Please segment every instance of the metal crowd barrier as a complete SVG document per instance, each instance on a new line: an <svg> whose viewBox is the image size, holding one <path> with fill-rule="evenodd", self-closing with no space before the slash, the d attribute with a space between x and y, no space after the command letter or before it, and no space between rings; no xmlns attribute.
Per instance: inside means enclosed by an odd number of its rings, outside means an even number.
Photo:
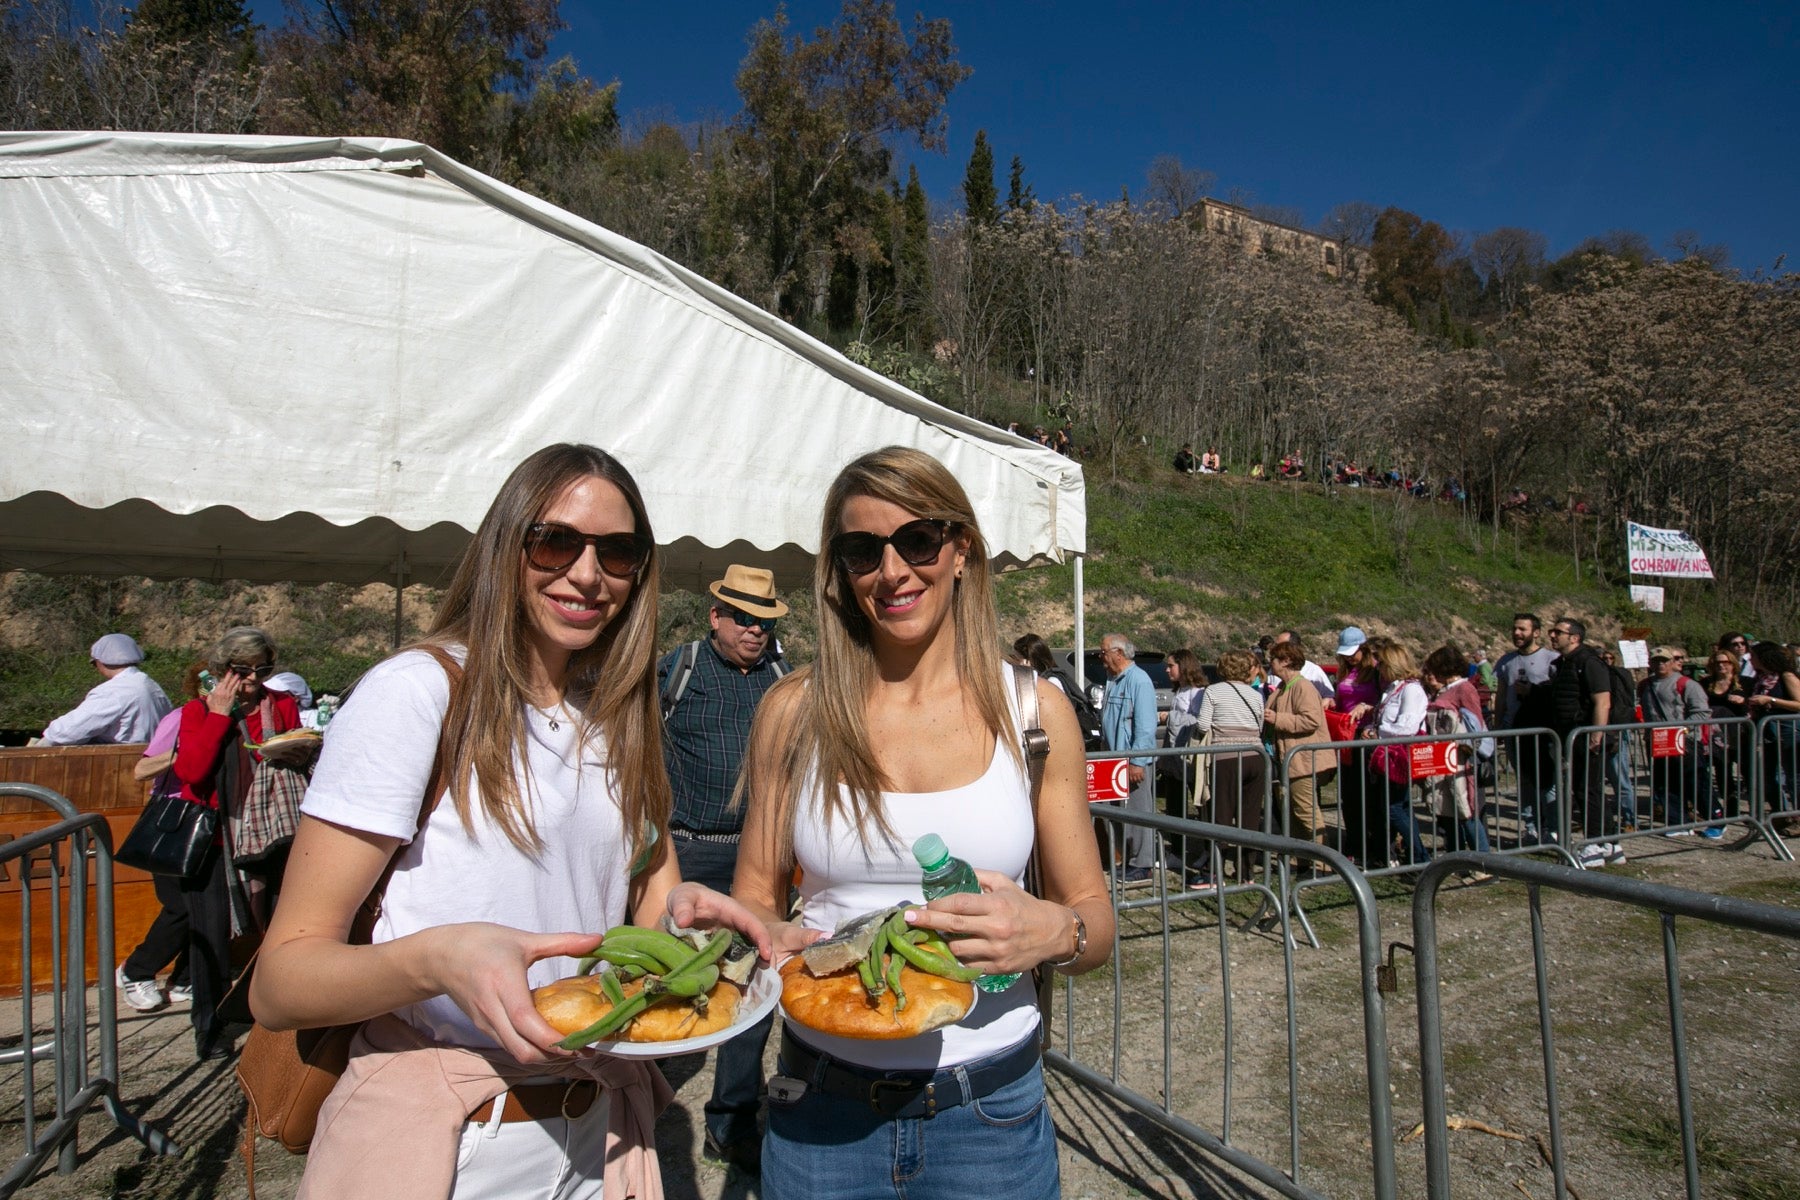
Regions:
<svg viewBox="0 0 1800 1200"><path fill-rule="evenodd" d="M1601 844L1651 836L1721 838L1728 826L1740 825L1761 836L1781 859L1793 859L1764 816L1763 757L1756 751L1757 732L1750 718L1635 723L1575 729L1565 741L1563 795L1577 799L1580 772L1589 775L1585 783L1601 800L1587 807L1583 826L1576 829L1572 803L1567 818L1571 845ZM1605 741L1597 755L1588 743L1596 731Z"/></svg>
<svg viewBox="0 0 1800 1200"><path fill-rule="evenodd" d="M1293 939L1286 913L1277 903L1263 926L1280 923L1280 939L1239 932L1234 941L1228 902L1257 893L1268 909L1269 886L1254 877L1200 891L1171 890L1164 871L1153 872L1149 896L1134 899L1121 881L1123 866L1106 861L1120 920L1109 971L1061 981L1059 1011L1051 1024L1047 1064L1288 1197L1321 1200L1303 1181L1299 1037ZM1285 889L1292 857L1323 870L1347 888L1357 912L1372 1177L1377 1200L1395 1196L1395 1159L1384 1004L1380 986L1381 947L1374 895L1365 877L1341 855L1326 846L1254 830L1094 805L1103 846L1117 846L1123 832L1140 831L1151 838L1159 863L1171 848L1205 845L1215 867L1227 856L1260 855ZM1257 946L1266 949L1265 967L1280 959L1285 1003L1287 1170L1233 1142L1233 1108L1241 1073L1253 1087L1276 1087L1274 1072L1239 1068L1239 1017L1233 989L1233 958L1253 955ZM1192 1011L1213 987L1218 989L1219 1086L1215 1097L1195 1082L1203 1072L1177 1069L1177 1059L1207 1052L1195 1026L1209 1025ZM1125 1040L1161 1037L1160 1091L1127 1080ZM1217 960L1203 954L1196 963L1173 954L1175 937L1193 933L1203 905L1217 918ZM1170 752L1206 759L1205 748ZM1252 1008L1247 1019L1254 1020L1266 1011Z"/></svg>
<svg viewBox="0 0 1800 1200"><path fill-rule="evenodd" d="M1339 761L1331 778L1318 784L1314 801L1319 827L1310 833L1345 854L1368 878L1419 874L1433 857L1460 849L1510 854L1549 852L1575 863L1558 821L1556 797L1563 772L1562 749L1551 730L1528 728L1327 742L1289 749L1281 761L1281 795L1291 796L1297 759L1328 751ZM1328 876L1295 879L1288 903L1309 940L1318 945L1300 901L1303 890L1334 884ZM1294 837L1309 831L1294 829L1292 805L1283 803L1283 828ZM1466 799L1471 816L1462 818L1459 797ZM1400 764L1389 769L1390 755Z"/></svg>
<svg viewBox="0 0 1800 1200"><path fill-rule="evenodd" d="M1505 855L1458 853L1433 862L1420 876L1412 904L1428 1193L1431 1200L1449 1200L1450 1166L1436 911L1438 888L1454 871L1479 870L1527 884L1551 1164L1557 1200L1569 1195L1548 969L1540 893L1545 888L1655 911L1660 916L1672 1047L1672 1068L1681 1133L1687 1197L1696 1200L1700 1197L1699 1167L1692 1097L1690 1093L1681 968L1675 933L1676 918L1708 922L1800 941L1800 911L1665 886L1621 876L1575 870Z"/></svg>
<svg viewBox="0 0 1800 1200"><path fill-rule="evenodd" d="M117 1126L160 1155L180 1154L179 1147L159 1131L143 1124L121 1106L118 1088L117 1023L114 971L113 863L109 829L102 814L80 813L64 796L33 784L0 783L0 795L29 797L56 812L60 821L0 845L0 870L17 869L20 881L21 929L20 1045L0 1054L0 1065L19 1067L24 1150L0 1178L0 1200L13 1195L53 1152L58 1152L58 1173L70 1174L77 1165L79 1120L98 1100ZM40 891L45 894L49 932L48 1039L43 1041L36 1011L38 981L34 978L35 916ZM92 927L98 969L97 1010L98 1073L89 1059L86 940ZM53 1081L54 1116L47 1124L38 1120L38 1063L48 1061ZM94 868L94 912L89 914L89 862Z"/></svg>
<svg viewBox="0 0 1800 1200"><path fill-rule="evenodd" d="M1752 795L1758 829L1784 860L1792 862L1795 858L1783 842L1783 836L1800 836L1800 714L1766 716L1756 720L1750 754L1752 769Z"/></svg>
<svg viewBox="0 0 1800 1200"><path fill-rule="evenodd" d="M1155 761L1145 770L1152 774L1152 811L1170 813L1186 821L1275 834L1272 767L1267 748L1260 743L1207 744L1129 752L1131 758L1150 757ZM1150 853L1138 852L1149 864L1158 891L1166 884L1159 873L1173 874L1178 881L1171 901L1205 901L1220 886L1228 896L1254 891L1266 900L1257 917L1265 915L1279 903L1267 869L1247 850L1227 852L1217 841L1189 832L1171 836L1144 827L1140 833L1127 833L1123 824L1108 822L1099 827L1104 862L1119 860L1126 869L1142 864L1131 861L1133 845L1142 839ZM1118 901L1120 911L1160 905L1164 900L1149 891L1131 893ZM1111 751L1088 754L1090 761L1115 760L1124 756ZM1188 887L1189 880L1203 881L1204 886Z"/></svg>

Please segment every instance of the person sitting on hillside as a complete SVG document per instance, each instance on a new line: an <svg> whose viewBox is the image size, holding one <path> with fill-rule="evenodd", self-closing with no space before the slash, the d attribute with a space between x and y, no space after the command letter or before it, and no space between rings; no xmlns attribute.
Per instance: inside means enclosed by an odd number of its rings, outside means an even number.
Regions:
<svg viewBox="0 0 1800 1200"><path fill-rule="evenodd" d="M1201 456L1200 467L1201 473L1206 474L1222 473L1222 460L1215 447L1211 447L1206 453Z"/></svg>
<svg viewBox="0 0 1800 1200"><path fill-rule="evenodd" d="M1258 460L1253 463L1249 473L1249 477L1258 480L1266 479L1265 469L1261 460Z"/></svg>
<svg viewBox="0 0 1800 1200"><path fill-rule="evenodd" d="M1304 478L1304 465L1302 457L1297 452L1290 452L1282 458L1278 466L1279 476L1283 481L1298 481Z"/></svg>
<svg viewBox="0 0 1800 1200"><path fill-rule="evenodd" d="M1182 474L1192 474L1198 470L1198 465L1190 444L1183 444L1174 457L1172 466L1175 471Z"/></svg>

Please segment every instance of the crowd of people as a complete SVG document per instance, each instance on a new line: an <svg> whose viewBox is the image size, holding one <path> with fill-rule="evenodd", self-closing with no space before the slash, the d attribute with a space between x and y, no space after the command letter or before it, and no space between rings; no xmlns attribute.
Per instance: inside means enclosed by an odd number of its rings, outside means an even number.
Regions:
<svg viewBox="0 0 1800 1200"><path fill-rule="evenodd" d="M1295 630L1265 637L1248 650L1222 650L1209 670L1189 648L1164 657L1173 696L1161 714L1132 640L1111 632L1100 641L1106 678L1100 696L1103 749L1128 756L1129 810L1152 812L1159 796L1171 814L1333 844L1365 870L1422 864L1436 848L1488 851L1495 822L1497 755L1510 764L1516 795L1508 846L1560 840L1564 802L1573 854L1585 869L1624 862L1623 834L1654 829L1670 836L1723 837L1723 822L1745 815L1753 779L1760 778L1765 811L1785 815L1800 807L1800 720L1772 723L1762 732L1721 718L1800 715L1794 647L1728 632L1709 650L1703 676L1688 675L1685 649L1655 646L1641 679L1615 664L1613 652L1590 644L1585 622L1520 613L1509 630L1512 647L1496 662L1449 642L1422 653L1394 638L1368 636L1354 625L1338 632L1329 670L1310 660ZM1207 846L1197 842L1160 862L1146 830L1127 828L1122 859L1126 883L1145 883L1161 868L1192 889L1214 886ZM1437 734L1467 745L1455 766L1417 778L1403 751L1384 740ZM1201 769L1146 751L1203 742L1211 746ZM1648 730L1619 726L1690 723L1679 742L1653 743ZM1567 795L1559 797L1558 751L1581 728L1590 731L1572 745ZM1320 799L1334 782L1336 816L1328 820ZM1782 816L1779 828L1800 830L1800 816ZM1263 812L1264 791L1275 796L1275 813ZM1245 864L1227 862L1226 871L1242 879ZM1494 738L1502 730L1548 730ZM1648 803L1640 804L1637 783L1643 779Z"/></svg>

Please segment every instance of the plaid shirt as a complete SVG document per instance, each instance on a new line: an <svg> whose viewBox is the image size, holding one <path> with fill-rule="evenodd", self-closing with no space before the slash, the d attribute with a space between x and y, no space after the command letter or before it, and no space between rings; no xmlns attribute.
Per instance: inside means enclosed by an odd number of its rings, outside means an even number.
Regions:
<svg viewBox="0 0 1800 1200"><path fill-rule="evenodd" d="M736 833L742 828L743 812L728 809L742 763L754 714L763 695L779 678L767 655L746 673L724 659L709 636L700 648L684 692L663 725L663 752L674 796L672 826L697 833ZM659 695L683 648L678 647L660 658L657 671Z"/></svg>

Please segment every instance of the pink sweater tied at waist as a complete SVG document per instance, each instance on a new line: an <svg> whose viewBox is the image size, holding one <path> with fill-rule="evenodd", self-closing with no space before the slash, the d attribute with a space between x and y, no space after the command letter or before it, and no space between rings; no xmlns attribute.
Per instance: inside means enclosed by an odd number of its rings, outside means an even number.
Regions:
<svg viewBox="0 0 1800 1200"><path fill-rule="evenodd" d="M497 1062L480 1050L437 1043L401 1019L388 1014L365 1023L352 1044L347 1070L323 1105L298 1198L302 1200L392 1200L397 1196L448 1197L452 1192L458 1143L466 1120L517 1082L549 1076L592 1077L610 1093L604 1190L607 1200L662 1200L663 1193L654 1137L655 1122L674 1094L658 1070L647 1062L592 1055L529 1068L507 1061Z"/></svg>

